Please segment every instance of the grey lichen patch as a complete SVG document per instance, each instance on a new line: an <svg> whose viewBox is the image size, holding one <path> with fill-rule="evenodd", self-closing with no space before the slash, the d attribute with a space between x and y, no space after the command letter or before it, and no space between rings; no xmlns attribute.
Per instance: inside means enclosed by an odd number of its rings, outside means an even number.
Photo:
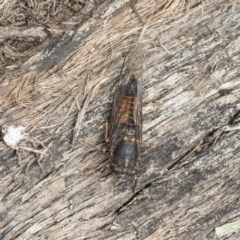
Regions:
<svg viewBox="0 0 240 240"><path fill-rule="evenodd" d="M236 110L237 106L233 103L227 103L223 104L218 104L214 105L210 108L206 108L204 111L200 111L194 114L193 118L194 120L192 125L194 129L198 130L203 130L207 131L212 128L216 128L219 126L226 124L229 120L230 118Z"/></svg>

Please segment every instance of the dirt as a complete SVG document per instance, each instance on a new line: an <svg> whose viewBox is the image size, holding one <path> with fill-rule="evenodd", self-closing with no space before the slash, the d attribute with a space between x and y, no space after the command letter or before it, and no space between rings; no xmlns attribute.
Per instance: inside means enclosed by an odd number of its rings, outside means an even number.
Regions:
<svg viewBox="0 0 240 240"><path fill-rule="evenodd" d="M29 0L19 1L13 0L15 1L5 1L0 6L0 27L4 27L4 31L11 32L13 28L19 31L41 27L46 34L44 38L41 38L33 33L32 36L22 37L15 35L11 35L8 37L0 38L0 76L4 74L6 71L20 68L23 62L27 61L30 57L35 55L40 51L54 47L54 46L64 34L67 31L73 30L89 18L91 17L98 5L105 1L101 0L62 0L50 0L40 1Z"/></svg>

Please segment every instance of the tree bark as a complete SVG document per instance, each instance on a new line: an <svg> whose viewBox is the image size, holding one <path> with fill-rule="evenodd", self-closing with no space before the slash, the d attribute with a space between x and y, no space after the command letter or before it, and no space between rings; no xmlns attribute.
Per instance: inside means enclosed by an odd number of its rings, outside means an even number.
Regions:
<svg viewBox="0 0 240 240"><path fill-rule="evenodd" d="M4 30L2 53L8 54L10 61L4 65L0 81L0 124L2 131L0 146L0 239L115 239L179 240L194 239L240 239L239 226L228 232L222 225L238 222L240 205L239 197L240 179L239 167L240 153L240 82L239 77L240 55L240 4L237 0L186 1L176 0L172 1L140 0L135 3L127 1L90 1L81 7L80 3L70 10L80 12L69 17L66 29L64 23L52 22L39 27L41 32L35 33L31 29L23 31L15 47L23 46L30 34L32 45L22 51L15 51L8 43L19 29L14 26L14 34ZM111 157L101 150L107 146L104 140L104 121L109 118L115 85L119 80L123 62L127 52L131 61L123 69L130 73L139 63L143 69L140 73L143 90L143 152L138 165L139 177L136 193L131 193L130 180L121 178L104 168ZM9 144L5 137L9 127L25 126L25 136L15 145ZM136 55L130 51L141 42L144 56Z"/></svg>

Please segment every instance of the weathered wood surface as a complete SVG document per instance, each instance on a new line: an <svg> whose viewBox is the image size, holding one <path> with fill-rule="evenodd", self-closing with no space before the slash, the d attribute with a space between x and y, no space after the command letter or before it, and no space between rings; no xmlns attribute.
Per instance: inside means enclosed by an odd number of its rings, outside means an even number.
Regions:
<svg viewBox="0 0 240 240"><path fill-rule="evenodd" d="M21 69L12 66L2 75L0 91L0 126L19 125L25 126L29 135L14 149L6 145L2 139L0 143L0 182L0 239L157 239L185 240L190 239L240 239L239 231L218 238L215 233L215 228L227 223L239 220L240 203L239 199L240 177L239 169L240 151L240 133L238 125L240 121L240 3L234 0L210 1L167 1L143 0L136 3L136 8L146 26L142 42L145 55L143 76L143 140L146 150L139 164L140 177L136 193L132 194L128 187L129 183L108 171L101 172L109 157L94 148L82 143L83 140L92 143L100 148L104 147L104 122L111 110L112 92L114 85L118 79L123 59L122 53L126 53L131 45L136 42L144 26L126 1L104 2L95 8L92 14L75 29L68 31L54 47L44 51L37 49L33 56L23 63Z"/></svg>

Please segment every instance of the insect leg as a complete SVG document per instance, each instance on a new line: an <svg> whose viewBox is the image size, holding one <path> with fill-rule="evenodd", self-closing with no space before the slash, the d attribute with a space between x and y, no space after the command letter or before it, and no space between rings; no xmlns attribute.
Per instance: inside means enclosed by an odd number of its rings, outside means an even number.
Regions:
<svg viewBox="0 0 240 240"><path fill-rule="evenodd" d="M93 148L94 148L100 152L105 154L106 151L103 151L105 150L94 145L94 143L91 143L83 140L79 140L78 142L89 146Z"/></svg>
<svg viewBox="0 0 240 240"><path fill-rule="evenodd" d="M133 181L132 188L132 192L134 193L136 188L138 177L136 173L135 172L132 176Z"/></svg>
<svg viewBox="0 0 240 240"><path fill-rule="evenodd" d="M143 154L146 154L152 150L158 147L160 145L158 144L153 144L152 146L146 147L146 148L143 152Z"/></svg>
<svg viewBox="0 0 240 240"><path fill-rule="evenodd" d="M105 122L105 139L106 143L109 143L110 142L109 135L109 124L107 120Z"/></svg>

